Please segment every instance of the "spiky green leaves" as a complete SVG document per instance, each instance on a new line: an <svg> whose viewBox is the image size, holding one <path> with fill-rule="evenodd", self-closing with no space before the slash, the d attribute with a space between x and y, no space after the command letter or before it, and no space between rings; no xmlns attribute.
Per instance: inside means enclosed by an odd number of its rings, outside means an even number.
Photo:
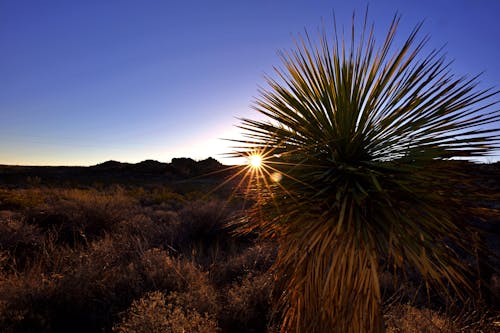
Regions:
<svg viewBox="0 0 500 333"><path fill-rule="evenodd" d="M354 20L349 40L335 32L331 45L328 33L322 33L317 44L308 36L297 41L296 49L280 54L285 68L276 70L277 78L268 78L269 88L263 91L254 108L267 117L267 122L244 119L241 127L247 135L246 148L237 154L259 151L266 156L261 179L267 186L266 200L261 200L249 228L257 226L269 234L277 235L281 248L276 265L281 292L280 297L284 331L308 332L343 331L382 331L378 285L378 258L388 257L398 266L412 265L429 281L445 289L450 286L458 291L466 284L465 268L447 244L452 243L466 250L467 225L457 225L461 199L474 197L474 193L462 193L460 173L450 158L486 156L499 146L499 110L492 110L497 92L477 90L475 80L450 74L448 65L438 50L420 58L427 39L418 40L419 24L399 48L393 48L399 18L394 19L381 46L376 46L372 28L367 30L366 17L360 39L356 41ZM266 180L273 172L283 176L278 184Z"/></svg>

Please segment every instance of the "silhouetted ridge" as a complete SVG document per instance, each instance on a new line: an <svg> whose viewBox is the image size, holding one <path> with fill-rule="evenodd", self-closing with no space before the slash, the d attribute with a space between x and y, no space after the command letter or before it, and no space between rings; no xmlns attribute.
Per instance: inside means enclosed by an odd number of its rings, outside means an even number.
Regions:
<svg viewBox="0 0 500 333"><path fill-rule="evenodd" d="M200 161L196 161L188 157L176 157L178 158L173 158L171 163L165 163L154 160L146 160L135 164L127 163L123 163L111 160L90 167L90 169L100 173L108 173L118 175L123 175L138 176L142 175L147 176L160 176L172 179L180 179L192 177L201 177L212 174L216 171L224 169L224 165L212 157Z"/></svg>
<svg viewBox="0 0 500 333"><path fill-rule="evenodd" d="M230 170L223 172L226 167L213 158L197 161L190 158L174 158L171 163L165 163L154 160L145 160L135 164L109 160L89 167L41 166L0 166L0 184L10 184L17 187L21 184L34 183L44 185L53 184L68 186L104 184L156 184L171 184L179 181L216 182L225 177L229 176Z"/></svg>
<svg viewBox="0 0 500 333"><path fill-rule="evenodd" d="M167 163L163 163L155 160L146 160L136 164L132 164L130 167L131 170L143 173L154 173L152 174L165 173L167 170L168 165Z"/></svg>
<svg viewBox="0 0 500 333"><path fill-rule="evenodd" d="M150 159L134 164L120 162L113 160L111 160L89 167L89 169L100 172L114 172L131 174L166 175L174 177L181 177L198 176L210 173L225 168L222 164L213 158L210 157L204 160L196 161L191 158L181 157L183 158L173 158L171 163L165 163Z"/></svg>
<svg viewBox="0 0 500 333"><path fill-rule="evenodd" d="M202 176L207 175L224 168L222 164L216 160L210 157L204 160L198 161L198 162L190 158L186 158L173 158L169 167L169 171L175 174L183 177Z"/></svg>
<svg viewBox="0 0 500 333"><path fill-rule="evenodd" d="M131 165L128 163L124 163L113 160L110 160L93 166L91 166L88 168L95 169L105 170L118 169L122 169L128 165Z"/></svg>

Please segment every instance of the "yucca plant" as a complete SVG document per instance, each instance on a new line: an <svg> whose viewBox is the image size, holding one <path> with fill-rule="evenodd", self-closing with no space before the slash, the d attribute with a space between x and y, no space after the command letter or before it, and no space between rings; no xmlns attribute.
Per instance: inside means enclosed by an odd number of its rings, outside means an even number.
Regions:
<svg viewBox="0 0 500 333"><path fill-rule="evenodd" d="M263 120L243 119L241 125L246 137L237 148L236 156L259 155L262 159L262 165L252 157L252 165L248 167L248 195L254 196L257 204L242 228L246 230L257 228L264 234L278 238L280 249L275 267L276 277L277 313L281 314L281 331L289 332L384 332L378 276L382 259L397 268L414 267L429 285L447 292L472 292L467 279L467 268L451 248L468 250L471 228L457 219L464 201L473 199L475 193L464 193L463 178L456 158L475 158L491 154L499 145L498 128L499 110L493 110L495 90L478 90L476 78L454 77L439 49L421 56L428 39L418 37L421 24L416 26L401 46L393 47L400 17L395 15L382 45L376 46L373 26L368 27L366 15L358 37L354 17L350 35L339 35L335 24L331 36L322 29L317 40L307 35L297 38L295 50L279 53L284 66L276 69L276 78L267 77L268 89L262 89L254 107L267 118Z"/></svg>

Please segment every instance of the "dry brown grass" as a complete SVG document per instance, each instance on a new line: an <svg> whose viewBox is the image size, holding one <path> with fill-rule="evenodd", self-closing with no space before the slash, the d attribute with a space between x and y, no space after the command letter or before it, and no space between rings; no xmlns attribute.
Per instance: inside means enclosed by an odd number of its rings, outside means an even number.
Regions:
<svg viewBox="0 0 500 333"><path fill-rule="evenodd" d="M408 305L400 304L392 307L385 316L385 319L387 327L387 333L446 333L458 332L458 328L452 320L444 315L432 310L426 309L421 309Z"/></svg>
<svg viewBox="0 0 500 333"><path fill-rule="evenodd" d="M187 332L271 332L278 327L269 327L272 308L269 296L273 288L274 278L270 269L276 258L277 246L273 241L262 241L251 237L235 239L225 224L238 212L219 200L187 201L165 205L147 199L148 191L142 193L144 204L129 190L112 188L103 190L89 189L48 189L2 190L4 197L12 192L19 204L16 209L0 210L0 332L12 333L87 332L143 332L178 332L183 329ZM447 329L450 324L459 331L466 332L493 327L494 316L473 307L459 318L450 311L439 312L424 309L418 299L412 296L418 288L406 284L408 295L386 313L392 332L408 332L403 330ZM396 289L387 275L387 297ZM417 301L405 306L408 299Z"/></svg>
<svg viewBox="0 0 500 333"><path fill-rule="evenodd" d="M463 304L461 309L449 309L445 311L437 311L426 308L422 308L408 304L394 304L387 309L384 316L386 321L387 333L473 333L477 332L486 333L495 333L500 331L500 314L495 315L487 311L479 312L472 307Z"/></svg>
<svg viewBox="0 0 500 333"><path fill-rule="evenodd" d="M113 331L119 333L179 333L183 332L200 333L212 333L219 332L216 322L206 314L201 316L196 310L186 309L168 302L167 298L160 292L156 291L148 294L138 300L134 301L131 306L118 324L113 327Z"/></svg>

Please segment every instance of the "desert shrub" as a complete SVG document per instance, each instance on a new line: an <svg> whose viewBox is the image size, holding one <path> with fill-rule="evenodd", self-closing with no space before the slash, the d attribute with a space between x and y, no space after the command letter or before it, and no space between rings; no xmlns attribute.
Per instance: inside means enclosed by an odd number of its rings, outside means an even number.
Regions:
<svg viewBox="0 0 500 333"><path fill-rule="evenodd" d="M488 306L483 302L471 297L466 299L455 297L447 297L446 300L429 297L422 280L418 286L410 281L399 281L398 288L390 297L386 298L383 306L387 332L395 333L398 332L437 332L443 333L466 332L498 332L499 315L493 308ZM380 281L386 280L387 276Z"/></svg>
<svg viewBox="0 0 500 333"><path fill-rule="evenodd" d="M198 269L193 263L184 259L179 259L173 258L164 250L154 248L146 251L135 265L137 270L141 274L144 284L154 290L162 290L166 292L177 291L183 291L192 285L206 281L205 274Z"/></svg>
<svg viewBox="0 0 500 333"><path fill-rule="evenodd" d="M228 219L228 213L222 202L214 201L206 202L198 201L189 204L181 210L179 212L179 217L181 221L181 225L180 230L186 239L196 241L203 241L210 237L216 237L220 231L224 229L224 225Z"/></svg>
<svg viewBox="0 0 500 333"><path fill-rule="evenodd" d="M151 216L154 223L154 229L149 235L149 240L153 246L158 246L166 244L172 245L178 237L177 231L179 230L179 226L180 222L178 215L175 211L160 209L156 209Z"/></svg>
<svg viewBox="0 0 500 333"><path fill-rule="evenodd" d="M153 248L159 248L175 252L178 252L172 245L177 238L176 232L178 229L179 220L176 212L159 208L144 207L141 213L122 221L115 225L112 232L118 233L143 239Z"/></svg>
<svg viewBox="0 0 500 333"><path fill-rule="evenodd" d="M187 205L177 213L180 221L176 233L176 239L173 247L180 249L184 254L191 255L199 264L208 265L222 259L228 254L238 252L241 248L241 243L246 244L247 240L241 237L237 237L233 235L232 230L228 227L228 223L233 217L234 212L225 205L223 201L213 200L209 201L196 201Z"/></svg>
<svg viewBox="0 0 500 333"><path fill-rule="evenodd" d="M192 262L182 258L173 258L164 250L154 248L145 252L140 260L137 264L137 270L143 279L144 291L158 290L175 295L178 303L186 307L193 308L202 313L208 312L212 313L216 313L218 308L216 291L211 285L208 279L208 274L202 271Z"/></svg>
<svg viewBox="0 0 500 333"><path fill-rule="evenodd" d="M428 309L419 309L410 305L397 304L399 305L391 307L384 317L385 317L388 333L408 333L427 332L429 333L458 332L458 329L450 319L436 311Z"/></svg>
<svg viewBox="0 0 500 333"><path fill-rule="evenodd" d="M43 194L40 190L36 189L20 189L14 190L0 189L0 210L20 210L29 209L35 207L43 202Z"/></svg>
<svg viewBox="0 0 500 333"><path fill-rule="evenodd" d="M53 190L47 199L44 207L32 211L28 217L29 221L45 229L52 229L57 230L60 242L72 244L78 242L86 242L91 239L101 236L107 231L111 230L115 224L132 216L137 213L138 207L137 202L131 197L126 195L124 191L119 188L109 192L100 192L93 190L80 190L76 189L68 190Z"/></svg>
<svg viewBox="0 0 500 333"><path fill-rule="evenodd" d="M0 251L0 279L3 279L5 273L9 260L9 254L7 251L1 250Z"/></svg>
<svg viewBox="0 0 500 333"><path fill-rule="evenodd" d="M141 187L130 190L129 193L140 202L142 206L161 205L167 208L172 210L176 210L181 208L186 201L183 195L180 194L165 186L155 187L151 189L145 189Z"/></svg>
<svg viewBox="0 0 500 333"><path fill-rule="evenodd" d="M43 274L36 268L31 270L27 270L21 275L11 272L2 276L0 280L0 332L51 332L50 309L50 305L47 307L48 302L53 298L60 276L56 274L48 275Z"/></svg>
<svg viewBox="0 0 500 333"><path fill-rule="evenodd" d="M41 249L41 245L43 241L43 235L40 229L35 226L27 224L22 217L13 215L3 214L0 217L0 249L9 252L9 264L19 269L22 267Z"/></svg>
<svg viewBox="0 0 500 333"><path fill-rule="evenodd" d="M184 204L186 200L181 194L174 192L170 189L165 187L161 187L159 188L154 188L150 194L150 198L154 204L162 204L166 205L171 209L175 210L180 208L182 204Z"/></svg>
<svg viewBox="0 0 500 333"><path fill-rule="evenodd" d="M113 234L104 233L102 237L91 240L85 244L65 244L57 243L57 236L49 229L44 236L40 244L40 251L24 271L8 272L2 273L0 281L0 304L3 309L0 320L0 331L26 332L30 331L45 332L95 332L111 327L118 313L125 310L133 300L150 291L161 290L176 297L177 303L201 313L209 312L215 314L219 311L216 292L209 282L208 274L202 271L191 261L181 258L175 258L165 249L152 247L150 240L168 236L148 235L161 232L171 235L171 231L166 231L145 215L138 214L133 217L116 223L113 227ZM26 230L39 230L38 226L23 224ZM4 260L4 253L10 261L10 255L2 250L2 269L6 267ZM7 241L13 244L20 243L10 236ZM4 232L0 237L6 237L11 234Z"/></svg>
<svg viewBox="0 0 500 333"><path fill-rule="evenodd" d="M187 309L193 309L201 313L208 313L215 316L220 309L217 292L210 283L208 278L208 274L202 271L192 262L183 258L175 258L171 256L164 250L154 248L146 251L136 264L136 270L141 277L142 291L145 292L157 290L169 295L168 301Z"/></svg>
<svg viewBox="0 0 500 333"><path fill-rule="evenodd" d="M0 281L0 301L8 310L0 322L0 331L10 329L16 332L86 332L99 331L103 327L110 326L113 313L124 310L133 298L141 294L142 290L136 290L140 278L128 263L133 259L139 245L132 239L115 239L108 236L93 243L87 248L77 248L58 246L52 249L50 253L43 255L29 267L22 272L14 272L7 275Z"/></svg>
<svg viewBox="0 0 500 333"><path fill-rule="evenodd" d="M146 214L138 213L126 219L120 221L113 225L109 232L115 234L125 235L129 237L137 237L142 239L147 237L154 229L154 222Z"/></svg>
<svg viewBox="0 0 500 333"><path fill-rule="evenodd" d="M211 333L219 331L216 321L206 315L200 315L197 311L189 309L185 309L179 306L168 303L163 293L157 291L149 293L140 299L133 302L131 306L118 324L113 327L113 331L120 333L179 333L183 332L202 333Z"/></svg>
<svg viewBox="0 0 500 333"><path fill-rule="evenodd" d="M249 274L259 275L269 270L275 260L277 253L277 244L273 242L260 241L245 249L240 253L229 257L225 260L215 262L211 268L210 273L210 278L213 283L218 286L221 287L227 284L230 284Z"/></svg>
<svg viewBox="0 0 500 333"><path fill-rule="evenodd" d="M384 317L388 333L421 333L419 332L434 333L479 332L498 332L498 321L500 317L498 313L495 315L470 303L466 303L465 305L461 304L459 308L455 305L442 311L426 308L419 307L409 304L395 304L386 309Z"/></svg>
<svg viewBox="0 0 500 333"><path fill-rule="evenodd" d="M42 178L38 176L28 176L26 179L26 184L32 187L39 187L42 182Z"/></svg>
<svg viewBox="0 0 500 333"><path fill-rule="evenodd" d="M269 323L271 304L270 300L272 283L272 278L271 274L263 274L256 276L250 274L240 282L233 283L227 290L225 305L223 310L221 322L225 331L230 332L264 332Z"/></svg>

